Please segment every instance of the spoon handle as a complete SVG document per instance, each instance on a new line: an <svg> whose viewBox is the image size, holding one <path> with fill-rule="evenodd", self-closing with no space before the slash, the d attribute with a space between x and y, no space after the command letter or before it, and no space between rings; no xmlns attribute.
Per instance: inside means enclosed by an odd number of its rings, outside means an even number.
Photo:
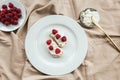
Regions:
<svg viewBox="0 0 120 80"><path fill-rule="evenodd" d="M120 53L120 50L118 46L116 44L111 38L104 30L95 20L93 16L92 19L92 20L95 25L102 31L104 32L104 33L112 43L114 46L115 48L116 46L116 48Z"/></svg>

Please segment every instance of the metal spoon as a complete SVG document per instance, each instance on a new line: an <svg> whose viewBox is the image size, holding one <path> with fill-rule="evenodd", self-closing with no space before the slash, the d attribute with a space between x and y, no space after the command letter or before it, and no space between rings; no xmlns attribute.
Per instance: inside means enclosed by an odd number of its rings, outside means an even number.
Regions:
<svg viewBox="0 0 120 80"><path fill-rule="evenodd" d="M80 22L86 26L87 27L92 27L95 26L99 28L107 37L118 51L120 52L120 49L113 40L105 31L98 23L99 19L98 21L98 17L96 18L94 14L93 16L93 14L89 15L91 13L88 12L88 13L89 17L88 15L89 18L88 20L91 20L87 22L90 22L90 25L88 26L88 24L84 22L83 21L84 18L88 16L84 16L83 17L81 13L80 15L80 19L81 17ZM92 8L88 8L85 10L81 12L84 13L84 11L88 10L91 11L92 14L92 11L96 12L98 11ZM99 16L97 13L96 15ZM86 13L86 15L87 15L87 14Z"/></svg>

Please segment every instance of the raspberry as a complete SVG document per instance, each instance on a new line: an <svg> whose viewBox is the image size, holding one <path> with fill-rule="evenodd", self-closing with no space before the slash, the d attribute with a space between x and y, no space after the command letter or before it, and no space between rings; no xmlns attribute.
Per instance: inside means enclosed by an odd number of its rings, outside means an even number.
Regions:
<svg viewBox="0 0 120 80"><path fill-rule="evenodd" d="M52 32L52 34L55 34L59 32L55 29L53 29Z"/></svg>
<svg viewBox="0 0 120 80"><path fill-rule="evenodd" d="M3 13L1 13L1 17L4 18L5 16L5 14Z"/></svg>
<svg viewBox="0 0 120 80"><path fill-rule="evenodd" d="M17 15L17 12L13 11L12 13L15 15L13 16Z"/></svg>
<svg viewBox="0 0 120 80"><path fill-rule="evenodd" d="M14 6L14 4L12 3L10 3L8 4L9 8L13 8Z"/></svg>
<svg viewBox="0 0 120 80"><path fill-rule="evenodd" d="M1 14L0 17L1 15L1 19L4 18L5 18L5 14Z"/></svg>
<svg viewBox="0 0 120 80"><path fill-rule="evenodd" d="M15 7L9 9L12 11L15 11L17 14L16 10L18 9Z"/></svg>
<svg viewBox="0 0 120 80"><path fill-rule="evenodd" d="M7 13L11 13L13 12L9 9L8 11L7 9Z"/></svg>
<svg viewBox="0 0 120 80"><path fill-rule="evenodd" d="M14 12L14 8L13 8L8 9L12 12L13 10Z"/></svg>
<svg viewBox="0 0 120 80"><path fill-rule="evenodd" d="M1 22L4 23L6 20L6 18L1 18Z"/></svg>
<svg viewBox="0 0 120 80"><path fill-rule="evenodd" d="M56 54L58 54L62 51L58 48L56 48L55 51Z"/></svg>
<svg viewBox="0 0 120 80"><path fill-rule="evenodd" d="M22 17L21 13L19 13L17 14L18 18L21 18Z"/></svg>
<svg viewBox="0 0 120 80"><path fill-rule="evenodd" d="M5 18L11 18L7 15L9 14L5 14Z"/></svg>
<svg viewBox="0 0 120 80"><path fill-rule="evenodd" d="M18 20L13 20L13 24L16 25L18 24Z"/></svg>
<svg viewBox="0 0 120 80"><path fill-rule="evenodd" d="M21 9L14 6L14 4L13 3L9 3L7 8L7 5L5 4L2 5L2 9L0 10L0 22L1 22L6 25L7 27L8 25L13 24L13 25L17 25L18 24L18 20L23 15L21 14ZM9 7L9 8L8 8ZM8 9L7 9L8 8Z"/></svg>
<svg viewBox="0 0 120 80"><path fill-rule="evenodd" d="M56 36L56 39L58 39L62 36L60 34L56 34L55 38Z"/></svg>
<svg viewBox="0 0 120 80"><path fill-rule="evenodd" d="M0 19L1 21L2 17L0 14Z"/></svg>
<svg viewBox="0 0 120 80"><path fill-rule="evenodd" d="M49 46L49 50L53 50L53 46Z"/></svg>
<svg viewBox="0 0 120 80"><path fill-rule="evenodd" d="M2 9L7 9L7 5L3 4L2 7Z"/></svg>
<svg viewBox="0 0 120 80"><path fill-rule="evenodd" d="M11 20L12 19L8 17L7 16L6 21L10 22Z"/></svg>
<svg viewBox="0 0 120 80"><path fill-rule="evenodd" d="M64 35L61 39L62 43L63 42L67 41L66 35L65 37Z"/></svg>
<svg viewBox="0 0 120 80"><path fill-rule="evenodd" d="M0 14L0 22L2 18L2 17Z"/></svg>
<svg viewBox="0 0 120 80"><path fill-rule="evenodd" d="M7 10L6 9L2 9L1 13L6 14L7 12Z"/></svg>
<svg viewBox="0 0 120 80"><path fill-rule="evenodd" d="M11 21L11 24L14 24L14 19L11 19L10 23Z"/></svg>
<svg viewBox="0 0 120 80"><path fill-rule="evenodd" d="M49 45L51 44L52 40L50 40L50 39L46 41L46 44Z"/></svg>
<svg viewBox="0 0 120 80"><path fill-rule="evenodd" d="M14 15L11 13L6 14L10 17L12 17Z"/></svg>
<svg viewBox="0 0 120 80"><path fill-rule="evenodd" d="M16 11L17 13L21 13L21 9L19 8L17 8Z"/></svg>
<svg viewBox="0 0 120 80"><path fill-rule="evenodd" d="M0 17L2 15L0 11Z"/></svg>
<svg viewBox="0 0 120 80"><path fill-rule="evenodd" d="M14 20L18 20L18 17L16 16L13 17Z"/></svg>
<svg viewBox="0 0 120 80"><path fill-rule="evenodd" d="M7 26L10 25L10 22L6 21L3 23Z"/></svg>

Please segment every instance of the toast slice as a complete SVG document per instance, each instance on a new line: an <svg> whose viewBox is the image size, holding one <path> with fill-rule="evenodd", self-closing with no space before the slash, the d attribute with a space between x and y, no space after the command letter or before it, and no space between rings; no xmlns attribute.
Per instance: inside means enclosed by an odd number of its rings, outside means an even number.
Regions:
<svg viewBox="0 0 120 80"><path fill-rule="evenodd" d="M56 57L61 57L63 53L63 50L60 48L58 46L52 39L48 39L47 41L46 39L46 44L49 52L53 57L58 58Z"/></svg>
<svg viewBox="0 0 120 80"><path fill-rule="evenodd" d="M58 32L58 30L54 29L53 28L51 34L50 32L50 37L54 40L59 47L62 48L66 45L67 39L68 38L64 35Z"/></svg>

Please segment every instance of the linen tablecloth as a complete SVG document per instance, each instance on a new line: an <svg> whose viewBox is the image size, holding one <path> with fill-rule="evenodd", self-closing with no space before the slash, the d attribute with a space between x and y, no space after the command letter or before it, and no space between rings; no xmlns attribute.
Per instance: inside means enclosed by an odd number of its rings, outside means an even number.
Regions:
<svg viewBox="0 0 120 80"><path fill-rule="evenodd" d="M77 21L79 18L79 13L86 8L94 8L98 10L100 14L101 19L99 23L104 29L111 37L120 48L120 0L17 0L24 5L27 11L27 15L26 20L22 26L17 30L12 32L6 32L0 31L0 80L120 80L120 58L119 53L108 41L106 37L100 30L95 27L91 29L86 29L88 28L83 27L87 35L88 41L88 49L87 54L83 62L77 69L70 73L65 75L59 76L52 76L46 75L38 71L31 65L26 56L24 44L25 44L25 38L27 33L34 23L38 20L48 15L61 15L61 14L69 17Z"/></svg>

